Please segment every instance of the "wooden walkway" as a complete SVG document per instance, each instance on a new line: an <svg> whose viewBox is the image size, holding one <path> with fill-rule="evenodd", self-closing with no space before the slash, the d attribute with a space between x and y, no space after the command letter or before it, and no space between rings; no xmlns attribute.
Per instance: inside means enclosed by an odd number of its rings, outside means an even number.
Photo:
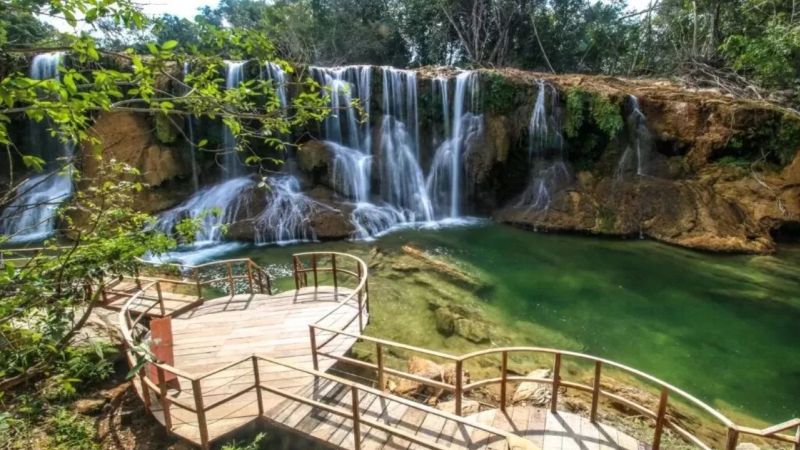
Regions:
<svg viewBox="0 0 800 450"><path fill-rule="evenodd" d="M129 299L139 292L143 283L150 281L143 278L138 284L134 279L126 278L104 289L104 307L119 311ZM200 303L197 296L178 293L166 288L162 293L161 303L164 307L166 315L172 315L191 308ZM158 296L154 291L144 295L140 295L135 303L129 306L129 310L133 313L145 312L146 316L152 317L160 315L160 309L155 307L160 303Z"/></svg>
<svg viewBox="0 0 800 450"><path fill-rule="evenodd" d="M308 324L322 318L329 326L359 334L357 317L358 307L354 301L335 309L353 290L346 288L321 287L317 289L306 287L273 295L261 294L244 294L205 301L202 305L172 317L174 368L196 374L208 373L255 355L270 358L309 370L313 369L309 338ZM224 399L224 403L206 412L205 419L208 424L209 439L213 440L254 420L260 414L256 390L251 390L232 400L227 399L255 384L253 364L242 363L206 377L201 382L202 402L206 407ZM315 377L283 366L273 365L259 369L260 383L289 392L296 392L308 386ZM193 411L171 407L172 432L194 443L200 444L198 417ZM172 399L190 404L196 401L192 384L178 377L170 386ZM356 339L348 337L336 337L325 350L342 356L351 347ZM163 410L154 395L151 399L153 415L164 424ZM336 362L331 359L319 359L319 370L326 371Z"/></svg>
<svg viewBox="0 0 800 450"><path fill-rule="evenodd" d="M650 447L609 426L593 424L588 420L572 413L563 412L551 413L548 409L532 407L510 407L505 412L495 409L482 412L457 421L418 406L401 403L389 397L366 393L359 398L362 419L380 422L431 444L421 445L387 433L375 427L364 426L360 429L362 449L386 450L419 449L436 447L477 450L507 450L509 446L548 450L644 450ZM344 417L287 399L265 412L267 422L305 434L322 443L336 448L355 449L352 421ZM329 380L321 380L306 387L297 393L345 411L351 409L351 395L348 386ZM527 441L510 445L506 437L497 435L470 425L470 421L509 432Z"/></svg>
<svg viewBox="0 0 800 450"><path fill-rule="evenodd" d="M570 351L536 347L509 347L491 348L457 356L361 335L369 319L369 293L367 267L361 259L343 253L315 252L292 255L294 290L273 294L270 274L249 259L226 260L180 269L183 274L190 268L192 276L182 280L149 280L140 287L125 280L105 292L108 307L120 309L120 325L131 367L147 352L140 350L152 333L170 337L172 342L157 342L160 357L172 363L152 361L137 370L134 384L151 412L171 432L205 449L211 448L211 443L254 423L282 427L338 449L360 449L591 450L660 450L663 432L667 428L703 450L722 448L734 450L744 435L789 443L800 450L800 417L762 430L740 426L690 394L640 371L609 360ZM601 397L608 398L654 421L652 438L647 445L612 427L597 423ZM676 397L717 419L727 432L723 448L718 440L707 443L673 419ZM603 388L602 379L608 367L660 386L661 394L656 408ZM405 379L446 392L453 397L451 413L386 392L386 375ZM397 351L420 355L453 365L453 376L436 380L384 365L383 353ZM550 408L526 407L510 404L508 389L516 383L536 383L550 387ZM508 368L511 355L535 354L553 357L552 376L517 375ZM499 406L469 416L462 416L464 399L479 388L500 386ZM588 418L557 410L559 391L573 389L591 394L593 403ZM561 372L563 358L593 363L596 372L591 385L569 379L570 372ZM352 381L330 374L335 362L337 371L348 365L375 372L375 385ZM500 368L499 376L475 380L468 377L464 364L487 360ZM355 360L348 352L357 339L375 346L376 362ZM212 299L204 298L204 287L218 294L224 287L227 295ZM208 268L214 278L201 278L199 272ZM786 431L796 428L794 437Z"/></svg>

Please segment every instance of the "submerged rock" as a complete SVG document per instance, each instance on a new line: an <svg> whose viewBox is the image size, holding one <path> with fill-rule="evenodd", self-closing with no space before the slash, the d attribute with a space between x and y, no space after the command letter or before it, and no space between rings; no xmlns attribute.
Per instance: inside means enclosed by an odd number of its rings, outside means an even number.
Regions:
<svg viewBox="0 0 800 450"><path fill-rule="evenodd" d="M550 401L552 394L551 386L545 383L531 382L524 382L519 384L512 398L513 403L524 403L535 406L542 406L547 405ZM544 379L551 378L552 374L550 369L543 368L534 370L527 375L528 378L533 378Z"/></svg>
<svg viewBox="0 0 800 450"><path fill-rule="evenodd" d="M474 343L485 343L490 340L489 331L489 327L484 323L476 320L465 318L457 318L454 323L454 330L456 334Z"/></svg>
<svg viewBox="0 0 800 450"><path fill-rule="evenodd" d="M435 257L430 255L424 251L411 245L407 244L402 247L403 253L416 259L424 264L425 268L436 271L438 273L445 276L450 280L463 287L476 291L488 286L483 281L453 265Z"/></svg>

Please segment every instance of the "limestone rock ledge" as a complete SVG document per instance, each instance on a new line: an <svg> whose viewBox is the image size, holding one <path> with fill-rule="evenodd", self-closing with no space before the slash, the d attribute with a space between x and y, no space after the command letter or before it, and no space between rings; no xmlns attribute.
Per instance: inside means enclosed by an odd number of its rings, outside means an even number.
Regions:
<svg viewBox="0 0 800 450"><path fill-rule="evenodd" d="M556 195L548 209L540 210L514 206L501 209L494 214L495 220L515 225L543 230L587 232L604 235L633 236L642 235L661 241L690 248L723 252L768 253L777 248L772 233L784 225L800 223L800 155L780 172L753 172L746 168L709 164L689 179L665 179L644 177L623 181L600 177L597 182L587 173L578 174L576 182Z"/></svg>

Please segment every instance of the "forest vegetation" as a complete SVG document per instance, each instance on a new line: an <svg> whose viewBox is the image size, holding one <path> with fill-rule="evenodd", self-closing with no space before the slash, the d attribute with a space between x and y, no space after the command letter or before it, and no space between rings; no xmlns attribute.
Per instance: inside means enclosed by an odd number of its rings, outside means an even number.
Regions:
<svg viewBox="0 0 800 450"><path fill-rule="evenodd" d="M15 144L15 124L22 120L48 123L59 140L102 148L92 130L93 120L105 111L140 112L173 123L189 116L221 120L238 139L235 150L214 147L202 141L190 145L217 158L233 150L266 181L281 157L255 151L252 141L280 150L294 146L290 132L330 115L329 97L310 76L292 81L298 92L289 108L282 106L270 80L252 79L227 90L219 74L226 59L272 61L288 72L304 66L364 64L408 67L515 68L553 74L585 74L674 80L688 87L716 89L724 95L766 102L794 115L800 107L800 0L653 0L642 10L631 9L624 0L222 0L217 6L202 8L192 20L174 15L146 17L134 0L0 0L0 145L3 150L0 205L10 204L29 173L43 170L47 161ZM85 187L60 211L69 241L47 240L44 251L21 263L5 262L0 279L0 448L99 449L90 423L66 408L75 398L113 377L116 348L82 342L79 331L99 302L104 283L139 269L144 254L163 252L190 239L198 223L182 223L180 237L169 237L152 228L154 218L133 208L133 193L144 188L133 168L97 155L100 167L92 179L84 179L71 160L63 161L62 169ZM32 80L27 71L32 55L52 51L66 51L71 64L60 69L59 80ZM71 31L60 31L47 18L63 20ZM192 68L190 77L179 79L178 74L185 63Z"/></svg>

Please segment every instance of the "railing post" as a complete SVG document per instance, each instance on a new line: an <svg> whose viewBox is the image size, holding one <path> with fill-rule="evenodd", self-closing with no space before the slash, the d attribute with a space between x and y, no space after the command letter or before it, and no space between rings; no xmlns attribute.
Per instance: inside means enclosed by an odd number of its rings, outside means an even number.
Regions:
<svg viewBox="0 0 800 450"><path fill-rule="evenodd" d="M601 375L602 365L601 361L595 361L595 370L592 393L592 400L590 416L590 421L594 423L596 420L599 398L601 391Z"/></svg>
<svg viewBox="0 0 800 450"><path fill-rule="evenodd" d="M263 417L264 411L261 386L260 381L260 376L258 360L257 356L253 355L252 358L253 367L254 375L254 381L257 399L258 405L258 415Z"/></svg>
<svg viewBox="0 0 800 450"><path fill-rule="evenodd" d="M336 255L335 253L331 253L332 270L333 276L334 289L337 290L338 288L338 281L336 263Z"/></svg>
<svg viewBox="0 0 800 450"><path fill-rule="evenodd" d="M235 286L233 277L232 264L233 263L229 262L227 264L227 271L230 289L230 295L233 296L235 295Z"/></svg>
<svg viewBox="0 0 800 450"><path fill-rule="evenodd" d="M160 281L156 281L155 288L156 286L157 296L162 317L166 317L165 305L164 304L162 290L161 291Z"/></svg>
<svg viewBox="0 0 800 450"><path fill-rule="evenodd" d="M313 367L315 371L318 370L318 359L316 341L316 336L315 329L313 325L309 325L309 329L310 341L312 355Z"/></svg>
<svg viewBox="0 0 800 450"><path fill-rule="evenodd" d="M202 286L200 278L198 269L194 268L196 269L193 269L193 276L195 279L197 288L197 292L198 300L202 300Z"/></svg>
<svg viewBox="0 0 800 450"><path fill-rule="evenodd" d="M363 301L362 292L363 291L359 290L357 298L358 304L358 312L359 332L363 332L364 328L363 319L362 308L363 310Z"/></svg>
<svg viewBox="0 0 800 450"><path fill-rule="evenodd" d="M201 448L205 450L209 449L209 443L208 428L205 413L200 380L192 380L192 386L195 402L195 407L198 419L198 425L201 444Z"/></svg>
<svg viewBox="0 0 800 450"><path fill-rule="evenodd" d="M317 256L315 252L313 255L312 253L312 269L313 273L314 285L315 291L318 287L318 283L317 264Z"/></svg>
<svg viewBox="0 0 800 450"><path fill-rule="evenodd" d="M460 359L458 359L455 364L455 378L456 376L455 385L455 413L458 417L462 415L462 407L463 385L463 361Z"/></svg>
<svg viewBox="0 0 800 450"><path fill-rule="evenodd" d="M293 270L296 288L298 290L300 289L300 285L298 269L298 260L297 256L292 256L293 262Z"/></svg>
<svg viewBox="0 0 800 450"><path fill-rule="evenodd" d="M247 263L247 270L248 282L249 288L251 295L255 294L253 287L253 279L252 266L252 262L248 258Z"/></svg>
<svg viewBox="0 0 800 450"><path fill-rule="evenodd" d="M267 293L267 294L272 295L271 277L270 276L266 271L262 271L264 276L266 277Z"/></svg>
<svg viewBox="0 0 800 450"><path fill-rule="evenodd" d="M147 375L145 368L142 366L138 373L139 373L140 382L145 405L149 411L151 406L151 401L149 393L149 388L147 385L145 378Z"/></svg>
<svg viewBox="0 0 800 450"><path fill-rule="evenodd" d="M351 396L353 419L353 426L354 450L360 450L361 446L360 418L359 403L359 398L357 389L355 385L351 385Z"/></svg>
<svg viewBox="0 0 800 450"><path fill-rule="evenodd" d="M800 450L800 426L798 426L796 431L795 438L795 442L793 450Z"/></svg>
<svg viewBox="0 0 800 450"><path fill-rule="evenodd" d="M380 343L376 343L377 364L378 368L378 386L381 391L385 391L385 387L384 366L382 345Z"/></svg>
<svg viewBox="0 0 800 450"><path fill-rule="evenodd" d="M358 302L358 311L359 329L362 333L364 329L362 313L363 305L363 288L358 290L357 300ZM362 274L361 265L357 262L358 285L360 285Z"/></svg>
<svg viewBox="0 0 800 450"><path fill-rule="evenodd" d="M550 408L552 413L557 412L558 393L560 385L561 353L555 353L554 367L553 372L553 376L552 391Z"/></svg>
<svg viewBox="0 0 800 450"><path fill-rule="evenodd" d="M508 359L508 354L507 350L502 352L501 367L501 383L500 388L501 390L500 395L501 399L500 403L500 407L502 411L506 411L507 393L507 381Z"/></svg>
<svg viewBox="0 0 800 450"><path fill-rule="evenodd" d="M738 442L739 434L738 430L732 427L729 427L727 433L726 446L726 450L735 450L737 446Z"/></svg>
<svg viewBox="0 0 800 450"><path fill-rule="evenodd" d="M667 388L662 388L656 419L653 441L651 447L652 450L659 450L660 448L661 439L665 423L666 414L669 392Z"/></svg>
<svg viewBox="0 0 800 450"><path fill-rule="evenodd" d="M264 291L263 272L260 267L256 267L256 272L259 289L259 294L264 294Z"/></svg>
<svg viewBox="0 0 800 450"><path fill-rule="evenodd" d="M165 427L169 432L172 428L172 422L170 410L170 406L168 398L166 379L164 371L161 367L156 366L157 376L160 393L160 402L163 410L164 422Z"/></svg>

